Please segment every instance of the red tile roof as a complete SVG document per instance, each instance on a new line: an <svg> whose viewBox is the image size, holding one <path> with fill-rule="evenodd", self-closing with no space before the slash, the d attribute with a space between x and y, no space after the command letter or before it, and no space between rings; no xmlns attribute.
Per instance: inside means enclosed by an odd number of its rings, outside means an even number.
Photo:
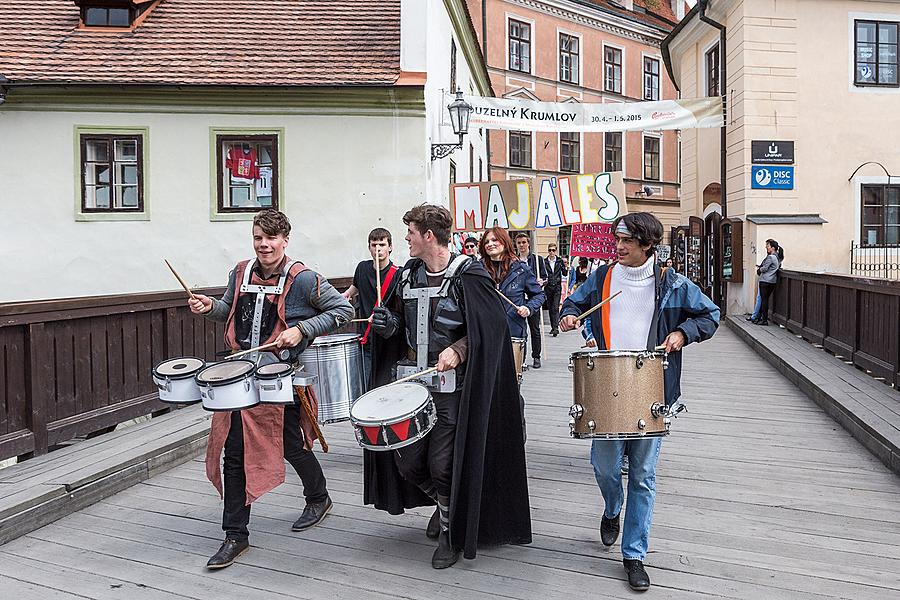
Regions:
<svg viewBox="0 0 900 600"><path fill-rule="evenodd" d="M575 0L582 3L592 4L604 10L656 28L666 32L671 31L678 22L671 9L670 0L634 0L634 5L645 8L646 12L625 9L623 0Z"/></svg>
<svg viewBox="0 0 900 600"><path fill-rule="evenodd" d="M178 85L283 86L392 85L400 75L400 0L163 0L134 31L79 30L79 11L73 0L1 0L0 5L0 73L13 83L73 83Z"/></svg>

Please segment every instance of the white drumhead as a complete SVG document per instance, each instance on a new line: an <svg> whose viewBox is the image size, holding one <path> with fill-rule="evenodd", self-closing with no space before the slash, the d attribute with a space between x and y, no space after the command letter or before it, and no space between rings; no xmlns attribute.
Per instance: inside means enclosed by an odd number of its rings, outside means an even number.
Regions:
<svg viewBox="0 0 900 600"><path fill-rule="evenodd" d="M191 376L203 367L205 363L199 359L191 357L185 357L181 358L176 358L165 361L159 364L155 369L157 374L162 377L182 377L186 378Z"/></svg>
<svg viewBox="0 0 900 600"><path fill-rule="evenodd" d="M201 383L207 383L228 381L232 381L240 378L254 370L255 366L254 362L243 360L233 360L231 361L226 361L212 365L204 369L197 374L197 380Z"/></svg>
<svg viewBox="0 0 900 600"><path fill-rule="evenodd" d="M278 362L261 366L256 369L256 374L263 376L270 376L275 377L289 374L293 372L294 368L290 363Z"/></svg>
<svg viewBox="0 0 900 600"><path fill-rule="evenodd" d="M323 346L344 344L358 341L361 337L357 334L333 334L331 335L319 336L312 342L311 346Z"/></svg>
<svg viewBox="0 0 900 600"><path fill-rule="evenodd" d="M350 409L351 418L360 421L381 421L406 415L414 412L426 404L430 395L426 387L418 383L406 382L405 383L386 385L370 391L360 396Z"/></svg>

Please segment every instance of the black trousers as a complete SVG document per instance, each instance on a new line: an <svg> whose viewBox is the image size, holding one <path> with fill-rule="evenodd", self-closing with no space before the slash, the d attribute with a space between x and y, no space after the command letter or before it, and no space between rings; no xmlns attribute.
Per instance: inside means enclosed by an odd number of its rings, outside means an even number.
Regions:
<svg viewBox="0 0 900 600"><path fill-rule="evenodd" d="M243 429L240 411L233 411L231 417L231 424L224 450L224 504L222 526L227 538L242 541L246 540L249 535L248 525L250 518L251 506L246 504L246 479L244 465ZM304 493L307 503L314 503L326 500L328 496L325 477L321 467L314 453L304 448L304 437L300 427L300 407L296 405L285 406L283 435L284 449L284 457L296 471L302 481Z"/></svg>
<svg viewBox="0 0 900 600"><path fill-rule="evenodd" d="M406 480L424 490L428 490L433 486L438 495L449 498L451 486L454 445L461 391L450 393L440 393L432 392L437 414L437 422L427 436L408 446L394 451L396 464L401 474Z"/></svg>
<svg viewBox="0 0 900 600"><path fill-rule="evenodd" d="M761 300L761 304L760 313L758 319L761 321L768 321L769 301L771 295L775 288L776 283L771 283L759 282L759 288Z"/></svg>
<svg viewBox="0 0 900 600"><path fill-rule="evenodd" d="M549 310L549 313L551 332L555 332L559 330L559 314L561 294L561 287L552 287L549 286L545 287L546 301L544 306Z"/></svg>
<svg viewBox="0 0 900 600"><path fill-rule="evenodd" d="M540 327L542 316L542 310L539 309L527 318L530 334L531 354L532 358L540 358L542 349Z"/></svg>

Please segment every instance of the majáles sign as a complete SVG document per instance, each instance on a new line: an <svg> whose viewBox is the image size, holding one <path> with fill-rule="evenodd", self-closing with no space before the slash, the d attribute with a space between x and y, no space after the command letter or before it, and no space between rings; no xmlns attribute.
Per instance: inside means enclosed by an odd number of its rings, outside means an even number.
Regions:
<svg viewBox="0 0 900 600"><path fill-rule="evenodd" d="M484 230L495 226L513 230L536 229L586 223L612 222L618 215L627 213L623 176L622 172L614 172L516 180L455 184L450 186L450 208L454 221L454 231Z"/></svg>

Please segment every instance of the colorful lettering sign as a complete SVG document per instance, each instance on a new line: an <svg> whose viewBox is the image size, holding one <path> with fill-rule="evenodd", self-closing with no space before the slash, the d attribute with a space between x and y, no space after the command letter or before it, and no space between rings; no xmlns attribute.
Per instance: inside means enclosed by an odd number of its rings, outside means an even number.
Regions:
<svg viewBox="0 0 900 600"><path fill-rule="evenodd" d="M454 220L453 226L455 231L488 229L495 226L513 230L538 229L586 223L610 222L626 212L624 183L622 172L615 172L517 180L456 184L450 186L450 210Z"/></svg>

